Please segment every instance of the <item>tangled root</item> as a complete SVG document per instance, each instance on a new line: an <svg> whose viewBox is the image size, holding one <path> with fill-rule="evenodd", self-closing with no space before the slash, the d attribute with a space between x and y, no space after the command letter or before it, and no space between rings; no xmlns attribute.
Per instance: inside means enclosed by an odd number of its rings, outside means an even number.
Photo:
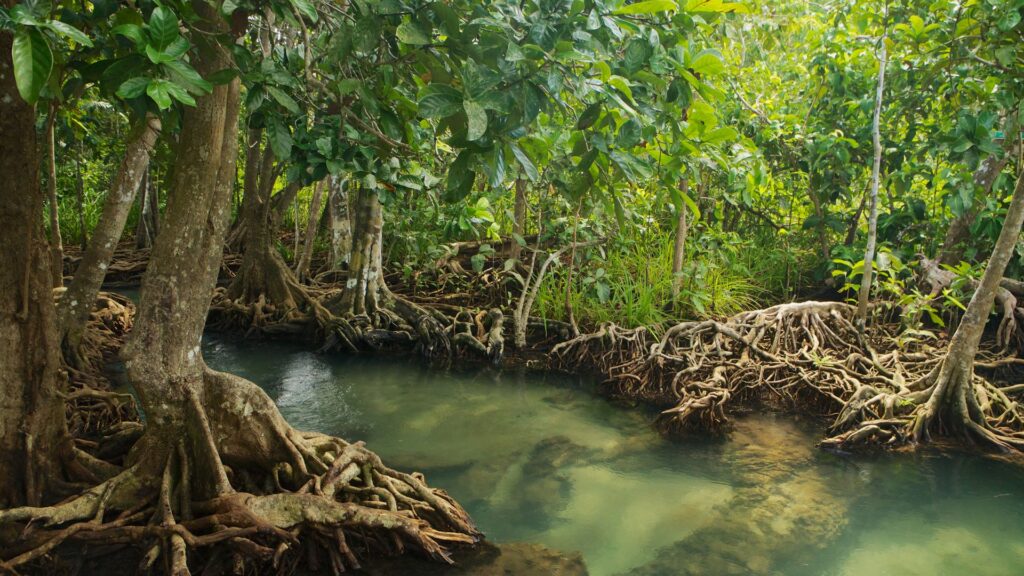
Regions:
<svg viewBox="0 0 1024 576"><path fill-rule="evenodd" d="M220 408L210 417L196 395L191 396L183 437L168 443L168 431L153 431L139 439L127 468L106 464L117 472L73 498L49 507L25 507L0 511L0 525L14 525L21 535L14 547L1 553L0 572L12 572L32 563L38 563L61 546L100 544L107 546L132 546L144 550L140 571L148 571L162 558L164 570L171 574L190 574L190 564L206 570L226 561L235 571L272 569L289 574L302 562L312 571L329 570L333 575L358 568L363 560L382 554L395 554L411 549L441 562L451 562L447 546L476 543L480 535L464 510L443 491L428 487L422 475L392 470L363 445L316 433L302 433L290 428L273 408L272 401L242 379L211 371L207 376L205 401ZM226 406L244 406L246 411L238 413ZM244 405L234 401L245 396Z"/></svg>
<svg viewBox="0 0 1024 576"><path fill-rule="evenodd" d="M730 406L757 401L784 408L812 409L823 414L836 413L863 382L887 381L906 369L895 356L864 355L852 320L854 308L842 302L802 302L784 304L737 315L725 321L710 320L679 323L665 330L659 339L648 329L625 330L605 324L597 333L583 336L557 346L553 352L560 365L574 367L593 364L608 376L611 391L666 406L658 421L666 429L720 432L727 428Z"/></svg>

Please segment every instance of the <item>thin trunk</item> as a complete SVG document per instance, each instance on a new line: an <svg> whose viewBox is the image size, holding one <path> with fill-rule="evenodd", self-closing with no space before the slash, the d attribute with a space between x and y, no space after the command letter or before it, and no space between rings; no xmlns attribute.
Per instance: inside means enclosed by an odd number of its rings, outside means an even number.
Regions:
<svg viewBox="0 0 1024 576"><path fill-rule="evenodd" d="M875 253L877 238L878 196L882 150L880 134L880 117L883 101L885 74L888 58L886 43L884 35L880 42L879 68L876 91L876 96L872 124L872 138L874 150L870 196L868 202L869 213L868 220L868 234L861 285L858 301L857 322L858 329L863 333L867 320L867 311L872 281L873 264Z"/></svg>
<svg viewBox="0 0 1024 576"><path fill-rule="evenodd" d="M855 241L860 219L863 213L869 194L862 195L861 200L855 213L849 223L846 236L844 242L844 246L852 246Z"/></svg>
<svg viewBox="0 0 1024 576"><path fill-rule="evenodd" d="M314 243L322 214L322 203L326 181L326 179L317 183L314 187L313 195L311 200L305 233L302 246L302 251L296 269L296 273L300 281L305 281L309 273L313 253Z"/></svg>
<svg viewBox="0 0 1024 576"><path fill-rule="evenodd" d="M569 260L564 304L567 320L573 332L573 337L579 336L580 332L575 319L571 298L572 292L578 232L579 219L583 201L583 197L581 196L573 221L573 228L572 247Z"/></svg>
<svg viewBox="0 0 1024 576"><path fill-rule="evenodd" d="M51 104L46 126L47 158L47 193L49 204L50 241L52 286L57 287L63 286L63 248L59 220L56 184L55 146L55 123L58 112L58 103L55 101Z"/></svg>
<svg viewBox="0 0 1024 576"><path fill-rule="evenodd" d="M1006 268L1013 255L1024 219L1024 169L1018 175L1013 196L1005 217L1001 231L983 275L973 295L960 323L952 337L932 394L922 414L914 424L914 435L919 440L927 437L931 424L936 418L946 423L950 429L961 430L966 426L984 438L991 438L991 434L984 426L983 408L974 389L973 376L974 360Z"/></svg>
<svg viewBox="0 0 1024 576"><path fill-rule="evenodd" d="M138 218L135 231L135 238L136 248L142 249L151 247L153 238L149 229L149 218L148 213L150 209L149 194L149 167L144 172L140 189L136 195L138 199Z"/></svg>
<svg viewBox="0 0 1024 576"><path fill-rule="evenodd" d="M515 183L514 219L513 224L513 230L514 236L511 248L510 258L519 261L523 247L520 243L525 235L525 229L527 213L527 184L524 179L518 178Z"/></svg>
<svg viewBox="0 0 1024 576"><path fill-rule="evenodd" d="M22 100L17 90L13 74L4 73L0 75L0 174L5 175L0 182L0 250L4 262L0 269L0 430L0 508L26 504L39 504L51 483L60 481L58 447L64 431L64 405L59 395L65 384L60 371L52 290L52 279L45 237L40 221L44 208L44 193L40 186L34 108ZM0 70L12 70L12 34L0 29ZM8 9L15 3L10 0L3 0L2 5Z"/></svg>
<svg viewBox="0 0 1024 576"><path fill-rule="evenodd" d="M818 219L816 227L818 235L819 247L823 261L827 262L830 258L830 245L826 227L824 211L821 200L818 196L817 191L811 188L812 178L808 173L808 192L813 205L815 217Z"/></svg>
<svg viewBox="0 0 1024 576"><path fill-rule="evenodd" d="M971 207L951 221L947 229L940 252L939 259L940 264L957 265L964 257L965 248L964 244L970 237L970 231L982 207L996 180L1012 156L1018 151L1019 139L1012 133L1020 130L1009 129L1015 123L1011 120L1004 124L1007 129L1004 144L1004 155L995 154L988 156L974 174L975 195Z"/></svg>
<svg viewBox="0 0 1024 576"><path fill-rule="evenodd" d="M678 211L677 227L673 254L672 275L672 298L674 302L678 299L682 285L682 270L685 259L685 246L688 234L688 229L687 208L683 205ZM683 177L679 184L682 194L689 196L689 181L687 177Z"/></svg>
<svg viewBox="0 0 1024 576"><path fill-rule="evenodd" d="M349 205L348 180L338 176L331 176L328 201L331 229L331 242L332 254L331 267L336 270L344 269L350 263L352 247L352 230Z"/></svg>
<svg viewBox="0 0 1024 576"><path fill-rule="evenodd" d="M58 306L59 325L64 356L73 365L80 365L79 349L87 322L117 244L122 234L136 194L140 187L161 127L160 119L151 114L146 116L141 125L137 126L128 144L112 188L105 199L103 211L92 238L77 268L73 279ZM141 197L147 196L144 190Z"/></svg>
<svg viewBox="0 0 1024 576"><path fill-rule="evenodd" d="M88 232L86 228L84 191L84 182L81 169L82 151L81 141L76 142L76 159L75 163L76 171L76 191L79 225L81 233L80 246L83 251L87 248L88 242Z"/></svg>

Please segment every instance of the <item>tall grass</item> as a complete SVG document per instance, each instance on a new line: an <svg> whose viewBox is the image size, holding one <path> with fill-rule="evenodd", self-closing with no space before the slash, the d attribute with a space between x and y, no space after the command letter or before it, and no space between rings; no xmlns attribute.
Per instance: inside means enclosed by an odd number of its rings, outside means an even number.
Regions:
<svg viewBox="0 0 1024 576"><path fill-rule="evenodd" d="M679 297L673 302L671 265L674 239L669 231L653 231L630 241L622 241L603 252L594 249L578 258L569 295L576 320L587 327L608 321L626 326L659 325L672 320L682 319L727 317L744 310L755 309L790 297L801 280L797 275L799 255L759 241L742 240L736 235L701 236L688 241ZM542 284L537 297L536 313L547 318L565 320L567 269L563 266L551 273ZM598 288L604 282L605 290Z"/></svg>

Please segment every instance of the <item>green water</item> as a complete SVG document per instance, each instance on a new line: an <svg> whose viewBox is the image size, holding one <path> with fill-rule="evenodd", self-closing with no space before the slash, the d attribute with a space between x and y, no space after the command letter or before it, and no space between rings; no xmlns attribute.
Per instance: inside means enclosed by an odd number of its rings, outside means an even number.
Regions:
<svg viewBox="0 0 1024 576"><path fill-rule="evenodd" d="M1013 467L974 457L932 454L856 458L824 453L814 448L815 429L786 417L758 416L739 420L729 440L668 442L648 428L648 414L616 406L592 393L587 383L561 376L492 371L441 371L426 369L413 359L322 356L281 344L237 344L212 338L204 344L208 364L249 378L266 388L293 426L365 441L392 466L425 473L431 485L445 488L467 508L489 539L496 542L533 542L583 556L591 575L759 574L828 575L952 575L1005 576L1024 574L1024 473Z"/></svg>

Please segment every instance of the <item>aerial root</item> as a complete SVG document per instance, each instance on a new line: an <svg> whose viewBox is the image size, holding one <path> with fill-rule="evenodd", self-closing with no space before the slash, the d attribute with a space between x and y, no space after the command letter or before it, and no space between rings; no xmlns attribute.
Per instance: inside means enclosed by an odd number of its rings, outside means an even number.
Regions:
<svg viewBox="0 0 1024 576"><path fill-rule="evenodd" d="M860 338L853 323L854 307L840 302L800 302L740 313L725 321L711 320L682 322L666 328L658 335L646 328L627 330L610 324L556 346L552 354L558 366L576 369L596 367L607 378L606 385L613 393L647 401L664 407L657 422L665 431L721 431L727 429L731 407L754 403L785 409L809 410L835 418L834 433L847 433L851 441L895 442L906 439L906 434L895 432L889 422L902 421L914 400L925 395L938 372L933 369L938 358L932 349L896 349L893 338L881 328ZM852 431L860 422L866 429Z"/></svg>

